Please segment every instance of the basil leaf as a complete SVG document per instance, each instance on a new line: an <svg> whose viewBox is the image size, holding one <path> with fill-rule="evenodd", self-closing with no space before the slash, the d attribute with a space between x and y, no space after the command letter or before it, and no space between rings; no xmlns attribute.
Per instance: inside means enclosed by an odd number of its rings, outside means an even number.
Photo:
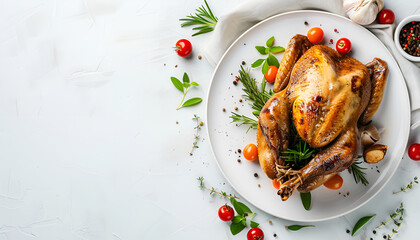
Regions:
<svg viewBox="0 0 420 240"><path fill-rule="evenodd" d="M230 230L233 235L235 235L242 231L245 227L246 226L242 225L239 221L239 223L232 223L230 226Z"/></svg>
<svg viewBox="0 0 420 240"><path fill-rule="evenodd" d="M309 192L307 193L300 193L301 200L303 205L305 209L305 210L309 210L311 206L311 193Z"/></svg>
<svg viewBox="0 0 420 240"><path fill-rule="evenodd" d="M232 221L233 223L237 223L241 222L241 221L243 217L242 217L238 215L237 215L233 217Z"/></svg>
<svg viewBox="0 0 420 240"><path fill-rule="evenodd" d="M183 89L183 85L177 78L173 77L171 77L171 80L173 84L177 89L183 93L184 92Z"/></svg>
<svg viewBox="0 0 420 240"><path fill-rule="evenodd" d="M197 97L195 98L188 99L186 102L185 100L184 105L183 103L182 107L186 107L195 105L201 102L202 100L203 99Z"/></svg>
<svg viewBox="0 0 420 240"><path fill-rule="evenodd" d="M198 86L200 85L196 82L193 82L189 85Z"/></svg>
<svg viewBox="0 0 420 240"><path fill-rule="evenodd" d="M238 206L241 208L244 213L251 213L253 212L249 209L250 208L241 202L237 202Z"/></svg>
<svg viewBox="0 0 420 240"><path fill-rule="evenodd" d="M264 61L264 59L259 59L257 60L253 63L252 63L251 67L254 68L259 67Z"/></svg>
<svg viewBox="0 0 420 240"><path fill-rule="evenodd" d="M270 54L269 55L267 59L268 65L271 65L269 66L273 65L277 67L277 68L279 67L279 63L277 59L274 55Z"/></svg>
<svg viewBox="0 0 420 240"><path fill-rule="evenodd" d="M243 216L244 212L241 207L238 203L236 199L232 197L231 196L230 200L236 212L241 216Z"/></svg>
<svg viewBox="0 0 420 240"><path fill-rule="evenodd" d="M183 82L182 84L184 88L189 88L190 87L190 83L186 82Z"/></svg>
<svg viewBox="0 0 420 240"><path fill-rule="evenodd" d="M301 228L312 227L316 227L313 225L292 225L284 227L287 229L285 230L297 231L301 229Z"/></svg>
<svg viewBox="0 0 420 240"><path fill-rule="evenodd" d="M244 218L241 220L241 224L246 227L247 223L246 225L246 218Z"/></svg>
<svg viewBox="0 0 420 240"><path fill-rule="evenodd" d="M266 48L263 46L255 46L256 50L261 54L265 55L266 54L265 51Z"/></svg>
<svg viewBox="0 0 420 240"><path fill-rule="evenodd" d="M266 46L270 48L273 44L274 42L274 36L273 36L266 41Z"/></svg>
<svg viewBox="0 0 420 240"><path fill-rule="evenodd" d="M268 70L269 66L267 62L267 58L264 62L262 69L262 73L265 74Z"/></svg>
<svg viewBox="0 0 420 240"><path fill-rule="evenodd" d="M189 83L190 82L189 77L185 71L183 77L183 82L185 83Z"/></svg>
<svg viewBox="0 0 420 240"><path fill-rule="evenodd" d="M253 221L250 221L250 227L253 228L260 226L258 225L260 224Z"/></svg>
<svg viewBox="0 0 420 240"><path fill-rule="evenodd" d="M286 50L284 49L286 48L284 48L280 46L277 46L270 48L270 52L274 53L277 54L275 53L280 53Z"/></svg>
<svg viewBox="0 0 420 240"><path fill-rule="evenodd" d="M265 50L265 54L268 54L270 52L270 48L266 48Z"/></svg>
<svg viewBox="0 0 420 240"><path fill-rule="evenodd" d="M357 222L353 228L351 236L352 234L352 236L356 233L367 223L377 215L375 214L371 216L367 216L363 217L357 221Z"/></svg>

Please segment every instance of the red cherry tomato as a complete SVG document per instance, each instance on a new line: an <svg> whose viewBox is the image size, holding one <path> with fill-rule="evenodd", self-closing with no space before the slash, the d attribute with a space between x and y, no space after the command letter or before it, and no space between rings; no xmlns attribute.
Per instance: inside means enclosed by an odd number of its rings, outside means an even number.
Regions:
<svg viewBox="0 0 420 240"><path fill-rule="evenodd" d="M341 176L337 174L326 182L325 181L324 186L330 189L335 190L340 189L343 184L343 180Z"/></svg>
<svg viewBox="0 0 420 240"><path fill-rule="evenodd" d="M258 157L258 149L256 145L254 144L248 144L243 150L243 154L246 160L253 161L257 159Z"/></svg>
<svg viewBox="0 0 420 240"><path fill-rule="evenodd" d="M231 221L233 218L235 213L233 208L228 205L223 205L223 206L219 208L218 212L219 218L223 221Z"/></svg>
<svg viewBox="0 0 420 240"><path fill-rule="evenodd" d="M413 160L418 161L420 160L420 145L419 143L415 143L413 144L409 147L408 152L409 157Z"/></svg>
<svg viewBox="0 0 420 240"><path fill-rule="evenodd" d="M263 240L264 238L264 234L263 232L260 228L256 227L257 228L253 228L248 231L247 236L247 240Z"/></svg>
<svg viewBox="0 0 420 240"><path fill-rule="evenodd" d="M352 46L350 40L346 38L341 38L337 41L336 45L336 49L340 54L344 55L350 52Z"/></svg>
<svg viewBox="0 0 420 240"><path fill-rule="evenodd" d="M267 71L264 75L265 78L267 82L271 83L275 83L273 82L275 81L278 69L276 66L272 65L271 67L270 65Z"/></svg>
<svg viewBox="0 0 420 240"><path fill-rule="evenodd" d="M311 28L307 33L307 36L310 42L314 44L316 44L322 41L324 36L324 33L322 29L318 27L313 27L315 28Z"/></svg>
<svg viewBox="0 0 420 240"><path fill-rule="evenodd" d="M381 24L390 24L394 23L395 19L395 15L392 10L388 9L383 9L383 10L379 12L377 18L378 16L378 22Z"/></svg>
<svg viewBox="0 0 420 240"><path fill-rule="evenodd" d="M186 39L180 39L176 44L176 50L175 50L179 56L184 57L186 57L190 55L192 51L192 46L190 42Z"/></svg>

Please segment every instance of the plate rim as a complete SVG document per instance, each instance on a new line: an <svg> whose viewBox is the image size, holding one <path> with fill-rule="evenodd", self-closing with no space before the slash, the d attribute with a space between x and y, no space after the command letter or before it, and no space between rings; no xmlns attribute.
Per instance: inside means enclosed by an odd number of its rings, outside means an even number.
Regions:
<svg viewBox="0 0 420 240"><path fill-rule="evenodd" d="M301 13L305 13L312 14L310 13L322 14L337 17L356 25L360 29L364 29L361 31L366 31L378 40L378 41L390 56L393 62L397 67L397 73L402 80L403 87L404 91L403 96L409 109L407 116L408 123L404 133L405 135L404 143L407 145L410 129L411 109L411 105L407 87L405 80L400 68L393 55L380 39L377 37L370 31L364 27L353 22L349 19L343 16L334 13L316 10L297 10L277 14L261 21L252 26L245 31L237 38L231 44L224 53L218 62L213 72L207 92L206 100L206 111L205 116L206 122L208 122L209 102L210 93L214 84L216 74L221 65L222 62L233 46L252 30L265 23L281 16ZM338 214L329 217L325 217L313 220L297 219L279 216L262 209L251 202L233 185L222 169L216 157L210 135L209 125L206 123L206 132L209 139L210 148L214 159L220 171L225 179L236 192L255 207L264 212L272 216L287 220L301 222L316 222L325 221L337 218L353 212L372 200L389 182L394 175L399 166L404 155L404 151L401 152L396 164L396 167L390 171L390 177L380 186L378 190L369 197L362 203L354 208Z"/></svg>

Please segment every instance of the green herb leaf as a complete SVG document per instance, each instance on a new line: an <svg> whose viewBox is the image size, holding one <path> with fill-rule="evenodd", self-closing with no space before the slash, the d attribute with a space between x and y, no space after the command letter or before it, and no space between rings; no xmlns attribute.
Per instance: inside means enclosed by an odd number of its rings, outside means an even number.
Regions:
<svg viewBox="0 0 420 240"><path fill-rule="evenodd" d="M191 85L195 86L199 86L200 85L196 82L192 82Z"/></svg>
<svg viewBox="0 0 420 240"><path fill-rule="evenodd" d="M353 228L352 233L351 235L354 236L354 234L358 232L358 230L359 230L372 219L377 215L375 214L371 216L367 216L363 217L357 221L357 222Z"/></svg>
<svg viewBox="0 0 420 240"><path fill-rule="evenodd" d="M250 221L250 227L253 228L260 226L258 225L260 224L253 221Z"/></svg>
<svg viewBox="0 0 420 240"><path fill-rule="evenodd" d="M246 218L244 218L240 221L242 222L240 223L246 227L247 223L246 225Z"/></svg>
<svg viewBox="0 0 420 240"><path fill-rule="evenodd" d="M173 77L171 77L171 80L173 84L177 89L183 93L184 92L183 89L183 85L177 78Z"/></svg>
<svg viewBox="0 0 420 240"><path fill-rule="evenodd" d="M267 59L268 65L271 66L273 65L277 67L277 68L279 67L279 63L277 59L274 55L270 54L269 55Z"/></svg>
<svg viewBox="0 0 420 240"><path fill-rule="evenodd" d="M305 210L309 210L311 206L311 193L309 192L305 193L300 193L301 200L303 205L305 209Z"/></svg>
<svg viewBox="0 0 420 240"><path fill-rule="evenodd" d="M353 175L353 177L356 183L357 183L361 182L364 186L365 185L369 184L368 180L365 177L366 173L363 171L367 169L360 166L359 165L363 163L360 159L360 161L356 160L349 168L348 170L351 175Z"/></svg>
<svg viewBox="0 0 420 240"><path fill-rule="evenodd" d="M270 52L270 48L266 48L265 50L265 54L268 54Z"/></svg>
<svg viewBox="0 0 420 240"><path fill-rule="evenodd" d="M274 53L275 54L280 53L285 51L285 48L284 48L280 46L275 46L271 48L270 47L270 52Z"/></svg>
<svg viewBox="0 0 420 240"><path fill-rule="evenodd" d="M179 19L179 20L183 22L180 27L183 27L193 25L199 25L199 27L196 27L192 29L194 30L200 30L192 35L193 36L194 36L206 33L214 30L214 28L218 22L218 18L214 16L209 6L206 1L207 0L204 0L206 7L202 6L197 9L195 15L190 15L185 18Z"/></svg>
<svg viewBox="0 0 420 240"><path fill-rule="evenodd" d="M303 228L310 227L316 227L313 225L292 225L284 227L287 229L285 230L296 231L297 231Z"/></svg>
<svg viewBox="0 0 420 240"><path fill-rule="evenodd" d="M273 36L266 41L266 45L268 48L272 47L272 46L274 42L274 36Z"/></svg>
<svg viewBox="0 0 420 240"><path fill-rule="evenodd" d="M266 54L265 51L266 48L263 46L255 46L256 49L260 54L265 55Z"/></svg>
<svg viewBox="0 0 420 240"><path fill-rule="evenodd" d="M258 67L263 63L265 59L259 59L257 60L253 63L252 63L251 67L254 68Z"/></svg>
<svg viewBox="0 0 420 240"><path fill-rule="evenodd" d="M230 226L230 230L233 235L235 235L242 231L245 227L241 222L237 222L239 223L232 223Z"/></svg>
<svg viewBox="0 0 420 240"><path fill-rule="evenodd" d="M185 71L183 77L183 82L185 83L189 83L190 82L189 77Z"/></svg>
<svg viewBox="0 0 420 240"><path fill-rule="evenodd" d="M262 69L262 73L264 74L268 71L269 65L267 61L267 58L264 62Z"/></svg>
<svg viewBox="0 0 420 240"><path fill-rule="evenodd" d="M237 215L233 217L232 221L233 223L237 223L241 222L241 221L243 217L242 217L238 215Z"/></svg>
<svg viewBox="0 0 420 240"><path fill-rule="evenodd" d="M186 82L184 82L182 83L184 88L186 88L186 89L190 87L190 83Z"/></svg>
<svg viewBox="0 0 420 240"><path fill-rule="evenodd" d="M186 102L185 100L184 105L183 103L182 107L186 107L195 105L203 101L202 100L202 99L197 97L195 98L188 99Z"/></svg>
<svg viewBox="0 0 420 240"><path fill-rule="evenodd" d="M237 213L242 216L245 214L243 213L252 213L252 212L246 205L242 203L237 201L235 198L230 198L230 200Z"/></svg>

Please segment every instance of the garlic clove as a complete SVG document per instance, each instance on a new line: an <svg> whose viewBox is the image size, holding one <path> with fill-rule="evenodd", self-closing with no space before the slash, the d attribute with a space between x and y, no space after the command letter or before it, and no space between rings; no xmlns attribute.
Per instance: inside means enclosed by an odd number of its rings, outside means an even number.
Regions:
<svg viewBox="0 0 420 240"><path fill-rule="evenodd" d="M363 146L369 146L374 144L378 141L380 140L380 136L379 132L376 127L372 124L369 124L362 129L361 136L361 141Z"/></svg>
<svg viewBox="0 0 420 240"><path fill-rule="evenodd" d="M363 153L363 157L366 163L376 163L384 159L385 156L387 151L387 146L385 145L380 144L376 145L373 145L366 148Z"/></svg>
<svg viewBox="0 0 420 240"><path fill-rule="evenodd" d="M379 11L383 9L384 5L383 0L344 0L343 2L343 6L344 10L351 20L361 25L367 25L372 23L376 18Z"/></svg>

